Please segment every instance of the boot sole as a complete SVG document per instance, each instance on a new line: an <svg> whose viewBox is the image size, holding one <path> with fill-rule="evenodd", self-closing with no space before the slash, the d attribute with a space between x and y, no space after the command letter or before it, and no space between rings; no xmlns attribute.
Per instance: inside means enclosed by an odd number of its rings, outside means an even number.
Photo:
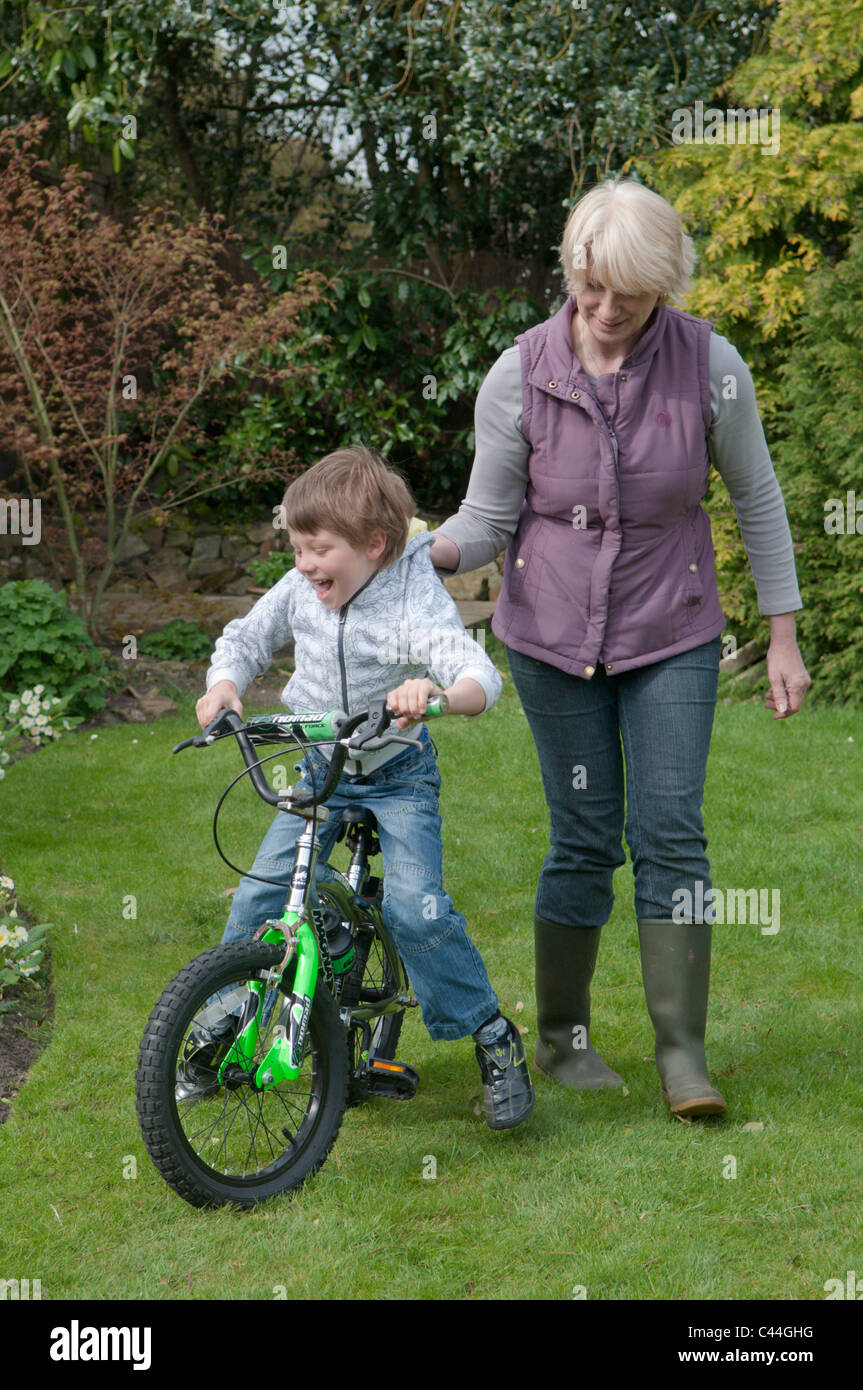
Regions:
<svg viewBox="0 0 863 1390"><path fill-rule="evenodd" d="M683 1118L691 1118L726 1113L727 1105L721 1097L709 1097L697 1098L683 1102L678 1105L671 1105L669 1098L664 1096L672 1113Z"/></svg>

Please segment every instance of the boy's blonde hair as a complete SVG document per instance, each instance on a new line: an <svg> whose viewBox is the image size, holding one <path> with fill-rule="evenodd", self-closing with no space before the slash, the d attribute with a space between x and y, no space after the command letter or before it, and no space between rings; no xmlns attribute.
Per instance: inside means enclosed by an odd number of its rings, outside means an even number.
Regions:
<svg viewBox="0 0 863 1390"><path fill-rule="evenodd" d="M379 563L384 568L394 563L404 549L415 504L406 482L398 471L387 464L378 452L361 445L353 445L332 452L314 464L286 489L281 508L282 526L307 535L324 529L342 537L356 549L364 549L375 529L385 532L386 544Z"/></svg>
<svg viewBox="0 0 863 1390"><path fill-rule="evenodd" d="M666 199L631 179L605 180L582 197L569 214L562 239L560 257L568 294L578 294L590 278L619 294L634 295L649 292L659 295L660 301L684 299L697 258L692 240L685 232L680 215Z"/></svg>

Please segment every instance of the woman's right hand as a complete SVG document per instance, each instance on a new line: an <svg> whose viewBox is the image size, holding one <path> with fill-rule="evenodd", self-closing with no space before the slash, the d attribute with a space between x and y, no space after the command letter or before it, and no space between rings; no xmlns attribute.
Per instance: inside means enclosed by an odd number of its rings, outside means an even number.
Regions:
<svg viewBox="0 0 863 1390"><path fill-rule="evenodd" d="M444 536L437 536L430 547L429 554L434 567L444 571L456 571L461 559L461 552L456 544Z"/></svg>
<svg viewBox="0 0 863 1390"><path fill-rule="evenodd" d="M220 710L225 708L232 709L242 716L243 707L238 695L237 688L233 682L228 680L222 680L214 684L197 702L195 712L202 730L216 717Z"/></svg>

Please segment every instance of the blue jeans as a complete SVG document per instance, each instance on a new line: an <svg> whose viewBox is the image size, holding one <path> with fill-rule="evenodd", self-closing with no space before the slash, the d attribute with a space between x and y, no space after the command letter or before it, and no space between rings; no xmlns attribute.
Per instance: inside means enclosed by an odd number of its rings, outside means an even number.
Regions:
<svg viewBox="0 0 863 1390"><path fill-rule="evenodd" d="M317 826L320 848L316 877L320 880L341 828L341 813L347 805L362 805L375 813L384 864L383 917L403 961L429 1033L434 1040L454 1040L472 1033L498 1010L498 1003L479 953L467 934L465 918L457 912L443 886L441 824L439 808L440 776L428 731L422 728L422 749L407 749L367 776L344 775L326 804L331 816L326 824ZM223 939L227 942L251 937L263 921L282 916L288 889L243 877L237 889ZM261 845L251 872L289 882L297 839L307 824L302 818L280 811ZM329 761L313 748L295 768L303 773L302 788L309 790L309 762L318 788L323 784Z"/></svg>
<svg viewBox="0 0 863 1390"><path fill-rule="evenodd" d="M695 884L700 879L706 896L710 883L702 811L705 775L716 700L720 637L695 648L619 676L609 676L601 665L592 679L586 681L507 647L510 669L536 744L551 822L549 850L540 874L536 897L536 915L562 925L597 927L607 923L614 902L613 871L626 861L621 842L624 829L634 868L636 917L669 920L681 899L671 897L675 890L686 889L699 901Z"/></svg>

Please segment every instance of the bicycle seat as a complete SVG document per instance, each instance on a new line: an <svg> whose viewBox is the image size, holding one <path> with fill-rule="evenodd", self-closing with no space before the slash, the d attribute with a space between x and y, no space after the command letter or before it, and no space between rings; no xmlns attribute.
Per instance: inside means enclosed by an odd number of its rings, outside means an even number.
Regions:
<svg viewBox="0 0 863 1390"><path fill-rule="evenodd" d="M371 829L375 829L378 823L373 812L367 808L362 806L353 805L345 808L342 814L342 824L363 824L368 825Z"/></svg>

